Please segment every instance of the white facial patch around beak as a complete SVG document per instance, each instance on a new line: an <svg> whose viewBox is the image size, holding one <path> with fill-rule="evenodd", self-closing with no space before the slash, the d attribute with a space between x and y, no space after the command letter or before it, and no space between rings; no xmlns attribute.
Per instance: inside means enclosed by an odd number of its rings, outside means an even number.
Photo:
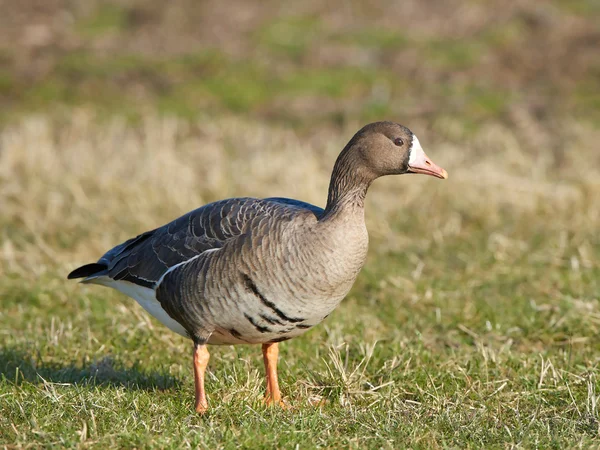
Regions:
<svg viewBox="0 0 600 450"><path fill-rule="evenodd" d="M415 164L419 161L421 161L426 158L424 151L416 135L413 134L412 144L410 150L409 163L409 167Z"/></svg>

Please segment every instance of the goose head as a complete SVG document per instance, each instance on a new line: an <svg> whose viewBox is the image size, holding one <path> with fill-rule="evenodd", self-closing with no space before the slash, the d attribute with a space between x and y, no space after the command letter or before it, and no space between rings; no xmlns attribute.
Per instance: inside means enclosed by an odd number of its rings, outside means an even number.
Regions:
<svg viewBox="0 0 600 450"><path fill-rule="evenodd" d="M364 199L371 183L380 176L413 173L430 175L445 180L448 176L446 171L431 161L424 152L418 139L408 128L393 122L376 122L365 126L356 133L344 148L338 157L334 166L329 187L326 214L322 217L328 217L332 211L342 211L347 204L364 207Z"/></svg>
<svg viewBox="0 0 600 450"><path fill-rule="evenodd" d="M425 153L416 135L406 127L393 122L377 122L365 126L355 134L346 147L347 156L358 166L368 179L374 179L381 176L411 173L425 174L446 180L448 176L446 171L434 163Z"/></svg>

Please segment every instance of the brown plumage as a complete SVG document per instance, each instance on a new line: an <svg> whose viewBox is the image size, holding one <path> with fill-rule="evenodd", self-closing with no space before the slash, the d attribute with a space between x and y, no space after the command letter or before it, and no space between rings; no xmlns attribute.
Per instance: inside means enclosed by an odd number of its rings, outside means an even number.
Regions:
<svg viewBox="0 0 600 450"><path fill-rule="evenodd" d="M364 220L364 200L370 184L379 176L409 173L423 173L446 179L447 174L426 157L416 136L407 128L391 122L378 122L366 126L356 133L340 154L334 166L325 210L297 200L281 198L233 198L206 205L183 216L164 226L142 234L110 250L95 263L81 267L70 274L69 278L86 277L82 281L112 287L134 298L149 312L174 331L193 340L196 389L196 411L203 412L207 407L204 385L204 373L209 357L205 344L262 344L267 376L267 403L280 403L276 371L277 343L302 334L328 316L349 291L365 261L368 245L368 236Z"/></svg>

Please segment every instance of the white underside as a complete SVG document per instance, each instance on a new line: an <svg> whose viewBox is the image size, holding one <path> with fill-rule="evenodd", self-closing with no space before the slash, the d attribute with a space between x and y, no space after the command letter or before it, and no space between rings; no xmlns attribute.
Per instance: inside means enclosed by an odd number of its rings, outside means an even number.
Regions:
<svg viewBox="0 0 600 450"><path fill-rule="evenodd" d="M109 287L121 292L137 301L146 311L170 329L175 332L185 337L190 337L185 329L176 321L167 314L156 297L156 292L152 289L134 284L130 282L121 280L116 280L106 277L99 277L89 280L88 282Z"/></svg>

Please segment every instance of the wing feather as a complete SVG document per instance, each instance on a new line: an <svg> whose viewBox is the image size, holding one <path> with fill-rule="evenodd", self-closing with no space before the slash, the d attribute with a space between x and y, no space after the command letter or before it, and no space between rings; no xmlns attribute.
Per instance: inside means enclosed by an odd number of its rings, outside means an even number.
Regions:
<svg viewBox="0 0 600 450"><path fill-rule="evenodd" d="M107 267L107 276L116 280L125 280L146 287L153 288L169 268L186 261L207 251L221 248L228 241L253 230L252 223L275 217L290 219L295 215L309 211L318 217L323 213L322 209L313 205L295 200L283 198L258 199L254 198L233 198L209 204L195 210L157 229L144 233L121 244L110 250L100 258L97 264Z"/></svg>

